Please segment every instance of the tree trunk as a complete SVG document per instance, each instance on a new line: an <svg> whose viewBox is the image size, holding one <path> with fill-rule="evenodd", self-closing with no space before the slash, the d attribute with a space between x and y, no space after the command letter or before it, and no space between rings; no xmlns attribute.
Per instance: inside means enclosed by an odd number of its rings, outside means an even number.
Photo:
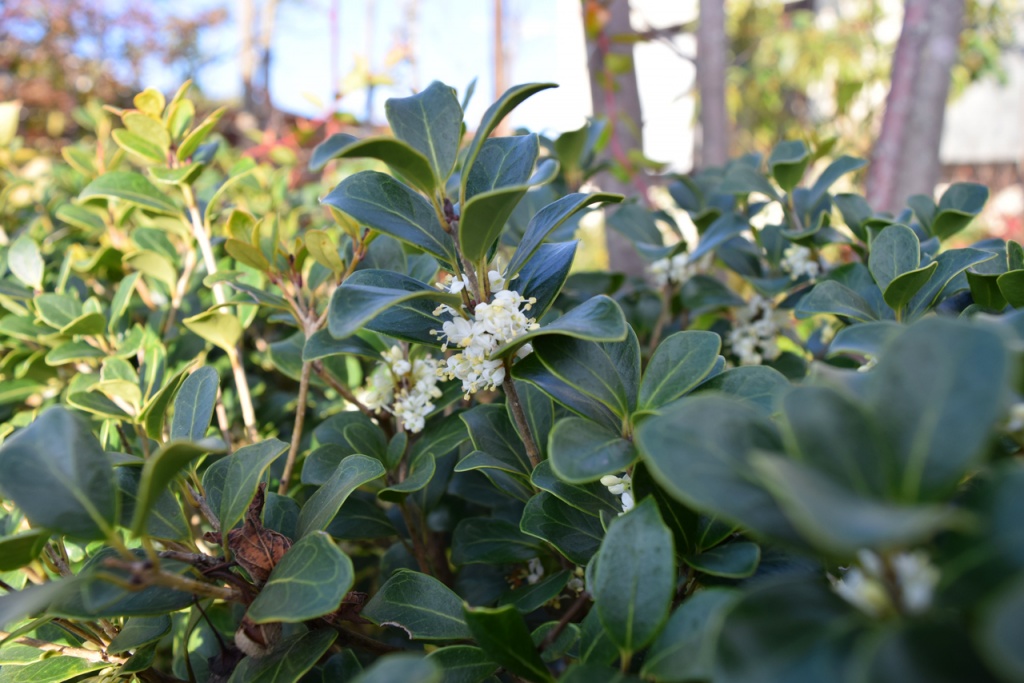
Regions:
<svg viewBox="0 0 1024 683"><path fill-rule="evenodd" d="M493 77L494 81L493 100L496 101L508 88L504 27L504 8L502 0L493 0ZM500 122L495 131L496 136L507 136L511 134L511 129L507 118Z"/></svg>
<svg viewBox="0 0 1024 683"><path fill-rule="evenodd" d="M256 57L253 42L253 28L255 16L254 0L239 0L238 6L239 10L238 25L240 33L239 54L239 65L243 91L243 108L250 113L254 112L256 108L254 78Z"/></svg>
<svg viewBox="0 0 1024 683"><path fill-rule="evenodd" d="M279 0L265 0L262 8L259 40L260 74L262 87L259 99L259 105L261 112L261 121L265 126L272 117L274 110L270 92L270 73L273 35L277 17L277 9Z"/></svg>
<svg viewBox="0 0 1024 683"><path fill-rule="evenodd" d="M697 74L700 114L700 132L694 157L695 167L700 168L723 166L729 158L730 142L730 125L726 103L726 76L728 43L725 31L725 0L700 0L697 34Z"/></svg>
<svg viewBox="0 0 1024 683"><path fill-rule="evenodd" d="M612 0L603 3L596 0L584 0L585 9L584 26L588 56L588 65L594 116L606 118L611 131L606 154L626 169L639 185L624 182L611 173L605 172L597 176L597 183L603 190L628 195L644 194L643 180L629 160L629 150L642 151L642 116L631 41L613 39L617 36L629 36L633 31L630 21L629 0ZM606 229L606 240L611 270L634 276L644 276L646 264L628 239L611 229ZM623 58L624 65L613 70L608 63L608 56Z"/></svg>
<svg viewBox="0 0 1024 683"><path fill-rule="evenodd" d="M931 197L940 177L939 149L950 83L951 70L956 61L965 8L965 0L906 0L902 31L893 59L891 84L880 134L873 151L867 182L867 198L873 209L893 213L902 209L909 195L924 194Z"/></svg>

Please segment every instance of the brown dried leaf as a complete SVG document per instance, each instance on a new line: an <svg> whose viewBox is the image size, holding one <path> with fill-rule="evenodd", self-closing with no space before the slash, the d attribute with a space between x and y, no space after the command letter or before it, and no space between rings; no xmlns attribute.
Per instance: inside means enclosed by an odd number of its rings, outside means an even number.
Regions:
<svg viewBox="0 0 1024 683"><path fill-rule="evenodd" d="M264 505L266 484L261 484L246 513L244 524L241 528L231 530L228 534L228 546L232 553L234 559L250 576L258 587L266 583L273 568L282 558L292 544L286 536L263 526L260 516Z"/></svg>

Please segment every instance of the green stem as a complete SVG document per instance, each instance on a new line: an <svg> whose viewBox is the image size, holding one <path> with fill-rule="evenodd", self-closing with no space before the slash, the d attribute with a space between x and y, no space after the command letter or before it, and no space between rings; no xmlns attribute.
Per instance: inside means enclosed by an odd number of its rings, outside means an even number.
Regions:
<svg viewBox="0 0 1024 683"><path fill-rule="evenodd" d="M286 495L289 487L293 470L297 457L301 442L307 406L310 378L313 367L313 361L305 361L302 366L295 418L290 446L278 491L278 495Z"/></svg>

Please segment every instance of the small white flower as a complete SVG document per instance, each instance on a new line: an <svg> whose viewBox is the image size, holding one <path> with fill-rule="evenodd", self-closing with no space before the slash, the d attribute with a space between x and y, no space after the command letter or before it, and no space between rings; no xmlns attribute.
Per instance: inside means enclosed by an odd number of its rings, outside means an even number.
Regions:
<svg viewBox="0 0 1024 683"><path fill-rule="evenodd" d="M505 380L505 367L502 360L490 358L491 354L501 346L513 341L539 326L534 318L529 318L526 314L536 302L534 298L527 299L514 290L499 289L494 292L490 301L477 303L470 317L464 317L449 307L446 312L439 309L435 313L449 312L455 316L451 320L444 322L440 331L436 330L431 333L443 340L442 350L447 350L449 346L457 346L461 351L447 358L438 372L444 379L461 379L464 391L467 395L483 390L494 389ZM504 284L504 280L496 270L488 273L491 284ZM517 357L522 358L533 350L527 343L517 351Z"/></svg>
<svg viewBox="0 0 1024 683"><path fill-rule="evenodd" d="M545 574L544 568L539 558L534 557L528 561L527 572L527 583L531 585L535 584L543 578Z"/></svg>
<svg viewBox="0 0 1024 683"><path fill-rule="evenodd" d="M940 579L939 570L930 562L926 553L922 551L896 553L885 560L872 551L864 549L857 553L857 566L847 569L841 578L829 577L836 594L868 615L879 617L896 609L909 614L918 614L926 611L931 605L935 589Z"/></svg>
<svg viewBox="0 0 1024 683"><path fill-rule="evenodd" d="M710 264L710 254L693 262L687 252L681 252L672 256L654 261L648 267L648 271L655 283L660 286L668 284L683 284L694 276L706 270Z"/></svg>
<svg viewBox="0 0 1024 683"><path fill-rule="evenodd" d="M632 484L631 477L628 473L624 473L621 477L613 475L605 475L600 479L600 483L607 488L610 493L620 497L620 503L623 509L623 513L627 512L634 507L634 498L632 492Z"/></svg>
<svg viewBox="0 0 1024 683"><path fill-rule="evenodd" d="M1018 402L1011 407L1009 419L1006 426L1006 430L1009 432L1014 433L1024 430L1024 402Z"/></svg>
<svg viewBox="0 0 1024 683"><path fill-rule="evenodd" d="M805 275L811 279L815 278L819 274L821 269L820 265L813 257L813 253L810 248L800 245L794 244L784 250L781 265L784 270L790 273L793 280L796 280Z"/></svg>
<svg viewBox="0 0 1024 683"><path fill-rule="evenodd" d="M426 416L434 410L433 399L440 398L442 394L437 386L438 376L438 362L432 358L418 358L412 361L406 358L401 347L396 345L382 353L383 362L374 369L363 392L362 400L367 407L377 412L385 411L391 413L398 419L405 430L412 433L418 433L424 428Z"/></svg>
<svg viewBox="0 0 1024 683"><path fill-rule="evenodd" d="M779 354L777 339L781 325L785 324L787 315L785 311L780 311L776 309L772 300L755 294L745 307L736 312L735 326L727 336L726 341L742 365L757 365L766 360L774 360Z"/></svg>

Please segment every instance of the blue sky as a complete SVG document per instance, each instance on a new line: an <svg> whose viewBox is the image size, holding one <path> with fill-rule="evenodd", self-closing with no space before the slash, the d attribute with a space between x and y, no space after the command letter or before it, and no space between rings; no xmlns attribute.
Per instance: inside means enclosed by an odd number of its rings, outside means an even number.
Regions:
<svg viewBox="0 0 1024 683"><path fill-rule="evenodd" d="M571 9L578 13L578 0L507 0L506 34L510 53L510 84L551 79L563 85L563 93L545 96L547 101L524 105L511 122L533 128L566 129L579 126L590 110L580 26L566 27L573 35L558 35ZM477 79L476 94L467 114L469 121L480 117L492 98L492 2L488 0L423 0L419 3L418 50L420 87L438 79L463 91L473 77ZM281 0L275 37L270 89L276 105L296 113L314 115L323 110L315 102L326 103L330 97L329 0ZM403 0L341 0L340 25L341 76L354 69L357 56L365 55L368 42L365 33L368 1L375 4L375 29L372 42L374 63L379 71L403 19ZM199 84L212 97L236 97L240 92L237 62L238 31L233 21L236 4L229 2L232 20L228 25L204 35L205 50L221 58L202 73ZM392 72L396 85L376 89L374 119L383 122L383 103L388 96L410 94L411 74L403 65ZM341 109L362 115L365 109L365 93L356 92L344 98ZM223 5L222 0L186 0L185 7L200 8ZM152 77L162 81L167 76L157 72Z"/></svg>

